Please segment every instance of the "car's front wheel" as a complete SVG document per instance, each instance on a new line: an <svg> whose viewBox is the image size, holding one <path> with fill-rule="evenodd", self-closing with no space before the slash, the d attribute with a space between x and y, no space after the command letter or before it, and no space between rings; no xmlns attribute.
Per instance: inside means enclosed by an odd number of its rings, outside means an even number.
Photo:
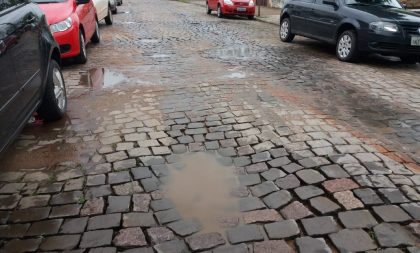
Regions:
<svg viewBox="0 0 420 253"><path fill-rule="evenodd" d="M38 112L41 117L46 121L52 121L60 119L64 116L66 110L67 102L66 92L64 80L61 71L59 64L55 60L51 60L48 72L48 76L43 98L41 102L41 106L38 108Z"/></svg>
<svg viewBox="0 0 420 253"><path fill-rule="evenodd" d="M295 35L291 33L291 25L290 18L286 17L287 18L283 18L280 25L280 32L279 30L280 39L284 42L290 42L294 39Z"/></svg>
<svg viewBox="0 0 420 253"><path fill-rule="evenodd" d="M223 16L222 9L221 11L221 7L222 6L218 5L217 12L217 16L218 18L222 18Z"/></svg>
<svg viewBox="0 0 420 253"><path fill-rule="evenodd" d="M105 18L105 23L108 25L112 25L113 23L113 17L112 13L111 8L112 7L108 6L108 14Z"/></svg>
<svg viewBox="0 0 420 253"><path fill-rule="evenodd" d="M209 7L208 2L206 2L206 10L207 14L211 14L212 11Z"/></svg>
<svg viewBox="0 0 420 253"><path fill-rule="evenodd" d="M340 34L340 35L337 42L336 48L336 52L337 58L341 61L347 62L351 62L356 61L358 57L357 40L356 32L352 30L347 30Z"/></svg>
<svg viewBox="0 0 420 253"><path fill-rule="evenodd" d="M75 58L75 61L78 63L83 64L87 62L87 54L86 50L85 39L83 34L82 31L79 31L79 43L80 49L79 56L78 54Z"/></svg>

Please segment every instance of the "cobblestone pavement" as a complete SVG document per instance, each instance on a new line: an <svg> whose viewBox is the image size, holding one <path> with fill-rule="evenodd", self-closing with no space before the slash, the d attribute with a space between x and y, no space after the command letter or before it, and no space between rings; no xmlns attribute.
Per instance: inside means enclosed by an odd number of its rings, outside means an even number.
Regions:
<svg viewBox="0 0 420 253"><path fill-rule="evenodd" d="M238 18L221 19L206 15L200 6L167 0L125 0L112 27L101 25L102 42L88 47L89 61L86 65L71 65L64 67L69 98L68 116L60 122L49 124L36 123L28 125L19 139L0 162L0 236L2 252L48 251L97 252L346 252L419 252L420 216L419 134L420 130L420 67L404 65L394 61L373 58L358 64L341 63L335 59L334 50L320 43L300 38L291 44L283 44L277 39L277 26ZM182 161L189 155L205 153L234 176L234 180L219 179L212 186L209 170L185 191L199 194L184 202L170 188L176 175L186 171ZM184 210L194 209L202 199L220 199L225 187L230 187L234 205L225 211L237 217L219 217L217 229L211 229L201 218L206 212L190 213ZM215 204L208 213L224 208Z"/></svg>

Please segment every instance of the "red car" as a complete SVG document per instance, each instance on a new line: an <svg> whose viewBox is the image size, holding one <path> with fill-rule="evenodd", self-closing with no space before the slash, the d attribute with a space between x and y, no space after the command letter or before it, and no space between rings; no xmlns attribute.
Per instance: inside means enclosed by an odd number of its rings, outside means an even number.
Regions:
<svg viewBox="0 0 420 253"><path fill-rule="evenodd" d="M217 10L217 15L220 19L225 15L234 15L247 16L249 20L254 19L255 15L255 4L254 0L207 0L206 2L207 14L211 14L212 10Z"/></svg>
<svg viewBox="0 0 420 253"><path fill-rule="evenodd" d="M92 0L34 0L45 13L47 20L50 25L50 29L61 50L61 58L74 58L79 63L85 63L87 60L86 45L90 40L94 43L100 43L100 36L98 24L96 17L96 12Z"/></svg>

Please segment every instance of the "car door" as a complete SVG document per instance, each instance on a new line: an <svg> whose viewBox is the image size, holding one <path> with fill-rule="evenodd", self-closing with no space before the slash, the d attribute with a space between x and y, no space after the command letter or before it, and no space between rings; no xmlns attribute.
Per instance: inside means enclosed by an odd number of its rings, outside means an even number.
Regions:
<svg viewBox="0 0 420 253"><path fill-rule="evenodd" d="M331 3L327 4L322 0L317 0L313 5L310 21L308 24L310 26L310 30L312 34L315 38L333 43L335 38L335 32L336 32L341 19L339 12L339 7L331 4Z"/></svg>
<svg viewBox="0 0 420 253"><path fill-rule="evenodd" d="M309 18L314 0L295 0L290 3L291 8L290 12L291 24L292 33L301 34L301 35L305 35L309 33L309 30L307 26L307 19Z"/></svg>
<svg viewBox="0 0 420 253"><path fill-rule="evenodd" d="M77 5L77 7L76 11L81 23L83 26L85 34L85 42L87 43L94 32L96 19L95 21L95 10L93 6L93 2L92 1L88 2L90 3Z"/></svg>

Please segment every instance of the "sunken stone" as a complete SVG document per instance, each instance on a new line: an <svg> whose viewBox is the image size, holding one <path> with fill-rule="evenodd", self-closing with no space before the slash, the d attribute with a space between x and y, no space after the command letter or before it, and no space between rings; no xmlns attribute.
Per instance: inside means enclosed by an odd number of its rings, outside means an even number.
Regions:
<svg viewBox="0 0 420 253"><path fill-rule="evenodd" d="M374 227L373 230L379 243L383 247L389 247L408 246L412 246L416 245L419 241L407 230L398 224L383 223Z"/></svg>
<svg viewBox="0 0 420 253"><path fill-rule="evenodd" d="M341 212L338 215L338 216L340 220L346 228L370 228L376 225L377 225L377 221L375 219L368 210L355 210L357 211L353 211Z"/></svg>
<svg viewBox="0 0 420 253"><path fill-rule="evenodd" d="M225 244L225 241L221 235L222 234L216 233L208 233L206 234L194 235L186 238L186 241L190 248L194 251L198 251L210 249L216 247L216 246Z"/></svg>
<svg viewBox="0 0 420 253"><path fill-rule="evenodd" d="M264 236L262 232L260 227L257 225L241 225L234 228L231 228L226 231L227 237L230 243L235 244L245 242L255 241L259 241L264 240Z"/></svg>
<svg viewBox="0 0 420 253"><path fill-rule="evenodd" d="M323 238L302 237L296 239L296 243L300 252L303 253L332 253L332 252Z"/></svg>
<svg viewBox="0 0 420 253"><path fill-rule="evenodd" d="M280 239L289 238L297 235L301 233L298 226L295 220L284 220L286 221L282 221L266 224L264 226L265 230L267 233L269 238L272 239Z"/></svg>
<svg viewBox="0 0 420 253"><path fill-rule="evenodd" d="M381 206L374 206L373 209L374 211L383 221L388 222L402 222L406 221L411 220L410 216L399 207L395 205L385 205Z"/></svg>
<svg viewBox="0 0 420 253"><path fill-rule="evenodd" d="M331 234L329 236L333 243L337 248L341 252L357 252L371 250L378 248L375 243L371 238L368 233L361 229L344 229L337 233Z"/></svg>
<svg viewBox="0 0 420 253"><path fill-rule="evenodd" d="M304 227L308 235L312 236L329 234L338 231L338 227L336 222L335 221L332 216L324 216L322 217L318 217L303 219L301 220Z"/></svg>

